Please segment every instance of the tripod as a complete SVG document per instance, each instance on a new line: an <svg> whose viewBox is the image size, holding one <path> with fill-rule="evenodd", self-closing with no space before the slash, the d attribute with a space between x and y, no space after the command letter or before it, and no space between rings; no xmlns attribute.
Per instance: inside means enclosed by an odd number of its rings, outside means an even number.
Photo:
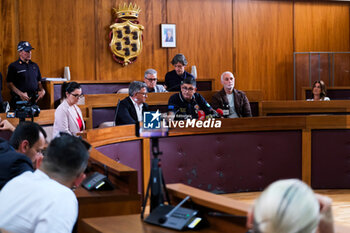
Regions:
<svg viewBox="0 0 350 233"><path fill-rule="evenodd" d="M160 159L157 157L163 153L159 151L159 148L158 137L154 137L156 138L151 138L152 144L152 148L153 158L151 162L151 171L146 193L142 206L141 219L143 219L144 213L148 198L149 192L150 191L151 192L150 199L150 212L151 212L157 207L162 204L164 204L164 192L165 194L166 200L169 204L170 206L170 199L165 185L164 178L162 173Z"/></svg>

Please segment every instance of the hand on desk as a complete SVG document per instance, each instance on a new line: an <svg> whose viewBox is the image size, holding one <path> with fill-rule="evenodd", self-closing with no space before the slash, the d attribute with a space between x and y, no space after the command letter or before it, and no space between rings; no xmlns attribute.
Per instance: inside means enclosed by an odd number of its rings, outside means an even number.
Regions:
<svg viewBox="0 0 350 233"><path fill-rule="evenodd" d="M0 119L0 130L3 131L8 130L12 132L16 129L15 128L8 120L1 120L1 117Z"/></svg>

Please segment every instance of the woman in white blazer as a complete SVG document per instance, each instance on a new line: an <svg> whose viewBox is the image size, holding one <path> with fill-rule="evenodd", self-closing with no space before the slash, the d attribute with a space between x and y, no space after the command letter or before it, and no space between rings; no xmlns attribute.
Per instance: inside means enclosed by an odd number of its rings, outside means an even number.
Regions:
<svg viewBox="0 0 350 233"><path fill-rule="evenodd" d="M75 135L85 129L85 126L81 110L77 105L79 98L83 97L82 92L80 85L76 82L71 82L67 83L65 82L62 86L62 97L64 98L62 102L58 107L55 112L55 119L53 129L53 137L55 137L61 132L65 132L70 134Z"/></svg>

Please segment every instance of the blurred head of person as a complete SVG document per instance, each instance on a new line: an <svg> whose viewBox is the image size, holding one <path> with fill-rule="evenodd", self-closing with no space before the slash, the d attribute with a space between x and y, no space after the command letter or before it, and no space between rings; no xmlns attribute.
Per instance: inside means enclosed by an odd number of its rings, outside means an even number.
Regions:
<svg viewBox="0 0 350 233"><path fill-rule="evenodd" d="M290 179L286 180L281 180L273 183L267 187L256 201L252 211L248 216L248 225L252 226L252 232L259 233L295 233L299 232L306 233L312 233L316 232L320 218L320 205L314 193L306 184L299 180L295 179Z"/></svg>
<svg viewBox="0 0 350 233"><path fill-rule="evenodd" d="M65 133L60 133L60 135L52 140L49 145L46 152L41 165L39 169L46 173L51 178L70 188L74 187L78 187L85 177L84 172L88 164L89 152L90 145L86 142L75 136Z"/></svg>

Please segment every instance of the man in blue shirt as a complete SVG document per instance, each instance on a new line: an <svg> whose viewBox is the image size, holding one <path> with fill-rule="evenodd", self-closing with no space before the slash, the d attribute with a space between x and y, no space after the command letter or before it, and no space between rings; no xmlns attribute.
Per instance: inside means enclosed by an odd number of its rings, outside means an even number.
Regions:
<svg viewBox="0 0 350 233"><path fill-rule="evenodd" d="M28 101L34 104L39 100L45 95L45 91L42 86L41 81L42 77L40 71L39 66L35 63L31 61L31 51L33 48L28 41L22 41L18 44L17 48L19 55L19 59L9 65L8 69L7 78L8 87L10 88L12 96L10 106L14 108L17 101Z"/></svg>

